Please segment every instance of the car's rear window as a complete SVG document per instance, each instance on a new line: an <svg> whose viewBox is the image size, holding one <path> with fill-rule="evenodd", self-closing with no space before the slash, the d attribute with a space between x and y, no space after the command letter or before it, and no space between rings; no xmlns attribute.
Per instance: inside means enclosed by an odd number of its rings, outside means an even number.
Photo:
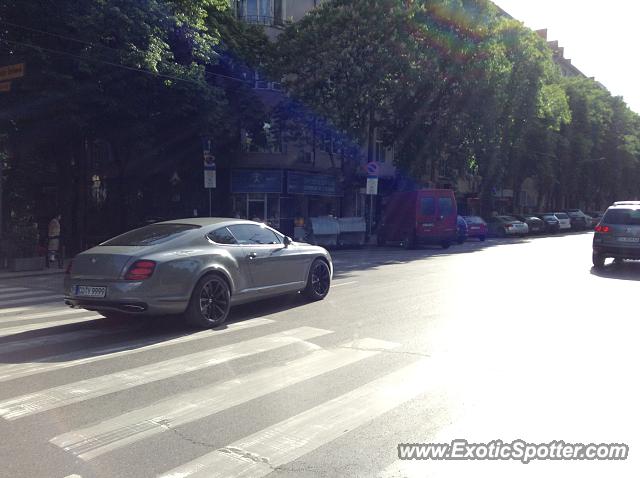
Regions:
<svg viewBox="0 0 640 478"><path fill-rule="evenodd" d="M563 213L556 213L555 216L559 219L567 219L570 217L567 214Z"/></svg>
<svg viewBox="0 0 640 478"><path fill-rule="evenodd" d="M99 245L104 246L145 246L158 244L175 238L183 234L187 231L199 228L201 226L185 224L154 224L133 230L118 236Z"/></svg>
<svg viewBox="0 0 640 478"><path fill-rule="evenodd" d="M422 216L431 216L435 215L435 199L432 197L422 197L420 203L420 212Z"/></svg>
<svg viewBox="0 0 640 478"><path fill-rule="evenodd" d="M556 216L552 215L544 215L543 218L549 220L555 220L553 221L557 220Z"/></svg>
<svg viewBox="0 0 640 478"><path fill-rule="evenodd" d="M602 221L606 224L623 225L640 225L640 209L611 209L605 213L604 217Z"/></svg>
<svg viewBox="0 0 640 478"><path fill-rule="evenodd" d="M511 216L500 216L500 219L503 221L518 221L517 219Z"/></svg>
<svg viewBox="0 0 640 478"><path fill-rule="evenodd" d="M467 223L478 224L482 224L484 221L479 217L473 216L469 216L471 217L464 217L464 218Z"/></svg>

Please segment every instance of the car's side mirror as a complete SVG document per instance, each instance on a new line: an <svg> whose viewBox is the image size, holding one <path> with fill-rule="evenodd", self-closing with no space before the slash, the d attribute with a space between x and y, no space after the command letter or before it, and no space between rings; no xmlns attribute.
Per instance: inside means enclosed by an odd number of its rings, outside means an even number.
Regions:
<svg viewBox="0 0 640 478"><path fill-rule="evenodd" d="M283 243L285 247L287 247L292 243L292 239L288 236L285 236L283 240Z"/></svg>

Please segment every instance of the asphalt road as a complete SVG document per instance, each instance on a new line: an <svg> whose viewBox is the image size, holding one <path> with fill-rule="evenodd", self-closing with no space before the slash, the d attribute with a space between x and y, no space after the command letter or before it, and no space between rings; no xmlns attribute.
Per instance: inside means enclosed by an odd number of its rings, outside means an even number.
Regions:
<svg viewBox="0 0 640 478"><path fill-rule="evenodd" d="M70 312L60 305L60 277L0 281L0 477L45 477L258 476L325 477L592 476L639 477L640 420L637 366L640 362L638 314L640 263L611 265L597 275L590 267L590 233L544 238L472 242L444 251L436 248L411 251L389 248L333 252L336 270L332 290L325 301L309 304L296 297L285 297L235 309L227 326L216 331L194 331L168 320L108 325L93 314ZM631 448L627 461L537 461L526 465L516 461L398 461L398 443L448 442L459 437L474 443L522 439L528 442L625 443Z"/></svg>

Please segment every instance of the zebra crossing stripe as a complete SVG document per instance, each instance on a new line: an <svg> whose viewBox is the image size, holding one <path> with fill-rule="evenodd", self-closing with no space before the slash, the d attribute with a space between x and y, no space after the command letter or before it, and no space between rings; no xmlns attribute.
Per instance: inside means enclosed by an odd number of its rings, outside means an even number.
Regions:
<svg viewBox="0 0 640 478"><path fill-rule="evenodd" d="M12 292L17 292L29 290L31 289L24 287L9 287L7 288L0 288L0 294L2 294Z"/></svg>
<svg viewBox="0 0 640 478"><path fill-rule="evenodd" d="M305 357L280 365L257 371L225 382L203 387L128 413L83 429L72 431L51 439L50 442L76 455L83 460L89 460L143 439L214 414L263 396L378 354L397 345L392 343L373 339L362 339L341 346L332 350L315 350Z"/></svg>
<svg viewBox="0 0 640 478"><path fill-rule="evenodd" d="M30 314L18 315L13 316L4 318L0 318L0 324L11 322L35 319L46 318L61 316L80 314L88 314L92 313L97 316L100 316L94 312L89 311L84 309L79 309L65 308L63 309L52 310L45 312L34 312Z"/></svg>
<svg viewBox="0 0 640 478"><path fill-rule="evenodd" d="M4 328L0 328L0 338L18 334L50 328L58 326L80 323L97 320L102 320L100 315L91 314L91 315L67 319L53 321L33 323L12 327Z"/></svg>
<svg viewBox="0 0 640 478"><path fill-rule="evenodd" d="M205 478L239 476L258 478L277 471L279 467L291 462L312 451L369 422L385 413L425 392L429 387L427 359L422 359L417 362L304 412L292 417L224 447L202 456L163 475L164 478Z"/></svg>
<svg viewBox="0 0 640 478"><path fill-rule="evenodd" d="M32 290L17 291L5 293L2 291L0 291L0 301L7 299L19 298L26 297L35 297L42 296L43 294L47 295L51 293L51 290L36 290L30 289Z"/></svg>
<svg viewBox="0 0 640 478"><path fill-rule="evenodd" d="M29 349L57 344L95 337L103 337L127 331L135 331L137 327L127 327L120 326L106 329L100 328L95 328L70 332L62 332L54 334L10 341L8 342L0 343L0 354L4 354L13 353Z"/></svg>
<svg viewBox="0 0 640 478"><path fill-rule="evenodd" d="M87 350L80 350L60 355L45 357L33 362L14 364L0 365L0 382L17 379L36 374L43 373L84 364L92 363L117 357L136 354L159 348L202 339L227 333L273 323L271 319L258 319L228 324L223 330L206 330L173 338L166 336L152 336L141 339L114 344Z"/></svg>
<svg viewBox="0 0 640 478"><path fill-rule="evenodd" d="M5 400L0 402L0 416L8 420L13 420L38 413L128 389L141 385L177 376L221 364L233 360L280 348L332 333L332 331L310 327L300 327L289 330L259 337L217 348L189 354L172 359L84 380ZM317 348L316 344L308 344L308 347Z"/></svg>
<svg viewBox="0 0 640 478"><path fill-rule="evenodd" d="M4 307L12 305L40 303L62 302L63 296L59 294L53 294L49 295L40 295L40 297L31 297L15 299L8 300L4 300L0 298L0 307L4 308Z"/></svg>

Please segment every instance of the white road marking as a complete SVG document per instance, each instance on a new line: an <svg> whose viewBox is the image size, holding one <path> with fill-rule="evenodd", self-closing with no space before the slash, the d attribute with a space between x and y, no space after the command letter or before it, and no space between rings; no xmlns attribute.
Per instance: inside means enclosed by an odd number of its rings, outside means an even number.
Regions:
<svg viewBox="0 0 640 478"><path fill-rule="evenodd" d="M117 357L136 354L159 348L202 339L227 333L251 328L273 323L273 320L259 318L252 320L228 324L223 330L206 330L173 338L158 336L151 336L136 340L118 343L92 349L75 351L69 353L45 357L34 362L0 365L0 382L21 378L32 375L75 366L83 364L92 363Z"/></svg>
<svg viewBox="0 0 640 478"><path fill-rule="evenodd" d="M79 317L68 319L44 322L33 323L24 325L6 328L0 328L0 338L13 335L59 326L86 322L96 320L102 320L101 316L93 314L85 317Z"/></svg>
<svg viewBox="0 0 640 478"><path fill-rule="evenodd" d="M52 310L45 312L34 312L30 314L18 315L13 316L9 317L0 317L0 324L11 322L26 320L45 318L60 316L72 315L81 314L92 314L100 316L94 312L89 311L84 309L74 309L67 307L63 309Z"/></svg>
<svg viewBox="0 0 640 478"><path fill-rule="evenodd" d="M2 317L6 315L19 313L27 311L32 311L36 310L36 308L23 306L24 307L16 307L5 309L0 309L0 320L2 320Z"/></svg>
<svg viewBox="0 0 640 478"><path fill-rule="evenodd" d="M30 304L35 303L42 304L40 303L58 302L58 300L61 304L63 300L63 296L59 294L51 295L42 295L39 297L32 297L17 299L8 300L4 300L0 299L0 307L4 308L4 307L12 305L26 304L26 303Z"/></svg>
<svg viewBox="0 0 640 478"><path fill-rule="evenodd" d="M135 327L124 327L120 326L118 327L104 329L100 328L96 329L82 330L70 332L63 332L44 336L34 337L28 339L16 340L8 342L0 343L0 354L11 353L42 346L50 345L101 336L106 336L124 332L137 330Z"/></svg>
<svg viewBox="0 0 640 478"><path fill-rule="evenodd" d="M0 293L13 292L19 291L23 291L30 290L29 288L23 287L12 287L4 288L0 287Z"/></svg>
<svg viewBox="0 0 640 478"><path fill-rule="evenodd" d="M265 476L275 471L277 467L287 464L314 450L367 423L398 406L414 398L428 389L427 361L423 359L409 366L378 379L354 390L244 438L236 442L207 454L175 469L161 476L168 478L177 478L194 477L205 478L239 476L258 478Z"/></svg>
<svg viewBox="0 0 640 478"><path fill-rule="evenodd" d="M8 420L13 420L34 414L128 389L144 384L178 376L240 358L298 343L304 343L309 339L332 333L332 331L309 327L302 327L239 342L225 346L185 355L175 358L97 377L91 378L33 393L27 394L0 402L0 416ZM317 346L307 343L309 347L316 348Z"/></svg>
<svg viewBox="0 0 640 478"><path fill-rule="evenodd" d="M331 288L336 287L353 284L357 283L357 281L350 281L346 282L337 282L339 283L334 282L331 284Z"/></svg>
<svg viewBox="0 0 640 478"><path fill-rule="evenodd" d="M308 356L280 365L257 371L228 381L207 386L156 403L152 405L79 430L75 430L53 438L50 442L76 455L83 460L90 460L106 453L185 424L195 421L233 407L375 355L386 349L390 349L398 345L388 342L366 338L345 344L331 351L322 349L313 351Z"/></svg>
<svg viewBox="0 0 640 478"><path fill-rule="evenodd" d="M38 296L47 295L51 294L52 290L39 290L29 289L31 290L8 292L4 292L0 290L0 301L9 300L14 298L33 297L37 298Z"/></svg>

